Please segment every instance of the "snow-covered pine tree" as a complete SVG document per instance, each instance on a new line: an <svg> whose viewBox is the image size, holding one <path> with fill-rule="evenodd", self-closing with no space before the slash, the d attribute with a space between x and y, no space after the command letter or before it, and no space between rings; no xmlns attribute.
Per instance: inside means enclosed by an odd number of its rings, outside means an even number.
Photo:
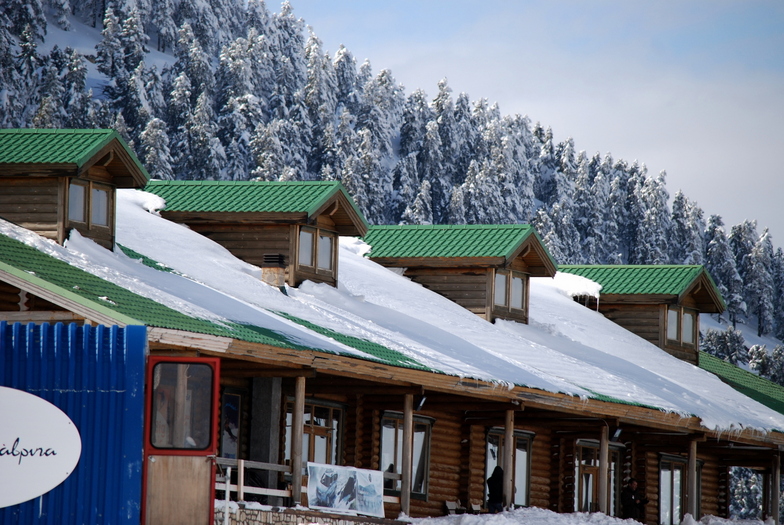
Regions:
<svg viewBox="0 0 784 525"><path fill-rule="evenodd" d="M747 292L749 312L757 318L757 335L762 336L771 332L773 319L773 300L774 292L771 272L773 255L773 249L768 230L766 229L754 245L749 258L751 264L747 278Z"/></svg>
<svg viewBox="0 0 784 525"><path fill-rule="evenodd" d="M419 191L414 201L404 212L400 222L402 224L415 224L428 225L433 224L433 218L431 204L431 186L428 180L423 180Z"/></svg>
<svg viewBox="0 0 784 525"><path fill-rule="evenodd" d="M759 237L757 230L757 226L756 221L746 220L732 227L728 238L731 249L734 256L738 272L743 282L744 301L750 306L749 285L749 276L752 271L752 266L751 253Z"/></svg>
<svg viewBox="0 0 784 525"><path fill-rule="evenodd" d="M417 173L417 160L416 153L413 152L400 159L393 171L393 186L395 189L391 205L392 211L391 222L396 223L400 222L404 213L409 206L413 204L420 189L421 183ZM465 222L465 212L463 207L463 222Z"/></svg>
<svg viewBox="0 0 784 525"><path fill-rule="evenodd" d="M781 340L784 340L784 251L778 247L774 255L771 267L773 290L773 296L772 298L774 306L773 313L773 332L774 336Z"/></svg>
<svg viewBox="0 0 784 525"><path fill-rule="evenodd" d="M174 174L172 168L172 160L169 145L169 140L166 130L166 125L160 118L152 118L147 124L144 130L140 135L141 157L147 170L153 179L170 180L174 178Z"/></svg>
<svg viewBox="0 0 784 525"><path fill-rule="evenodd" d="M639 191L640 199L644 209L644 215L638 231L637 242L632 254L632 258L635 264L664 264L669 262L669 251L668 240L670 229L670 213L667 202L669 197L665 182L666 173L662 171L658 177L647 177Z"/></svg>
<svg viewBox="0 0 784 525"><path fill-rule="evenodd" d="M596 221L596 212L598 204L594 200L595 195L592 190L588 168L588 159L582 151L578 159L577 178L575 182L573 202L573 223L579 237L579 242L582 247L581 260L583 264L597 264L598 260L597 253L598 249L596 232L599 226Z"/></svg>
<svg viewBox="0 0 784 525"><path fill-rule="evenodd" d="M435 119L434 114L428 102L426 93L421 89L416 89L407 98L403 108L402 119L402 124L400 128L399 153L401 160L405 158L412 153L417 154L422 146L426 130L427 123Z"/></svg>
<svg viewBox="0 0 784 525"><path fill-rule="evenodd" d="M724 224L721 217L713 214L709 219L704 235L705 256L704 260L706 268L716 283L724 299L731 322L735 327L738 317L746 314L746 304L743 298L743 283L737 270L734 256L723 228Z"/></svg>

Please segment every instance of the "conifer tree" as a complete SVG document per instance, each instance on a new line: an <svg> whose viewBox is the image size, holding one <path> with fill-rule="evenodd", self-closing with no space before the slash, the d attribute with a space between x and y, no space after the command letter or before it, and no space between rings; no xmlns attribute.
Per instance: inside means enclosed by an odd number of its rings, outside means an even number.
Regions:
<svg viewBox="0 0 784 525"><path fill-rule="evenodd" d="M172 168L172 160L169 145L169 139L165 129L166 127L165 123L159 118L152 118L147 124L140 136L141 156L145 166L152 178L162 180L170 180L174 178L174 174Z"/></svg>
<svg viewBox="0 0 784 525"><path fill-rule="evenodd" d="M743 284L735 264L735 259L723 228L724 224L720 216L712 215L709 219L704 235L705 255L704 259L706 268L716 283L724 299L731 322L735 326L739 316L745 315L746 309L746 304L743 297Z"/></svg>
<svg viewBox="0 0 784 525"><path fill-rule="evenodd" d="M419 191L414 201L405 211L401 219L401 224L416 224L427 225L434 224L433 220L431 204L431 186L428 180L423 180Z"/></svg>

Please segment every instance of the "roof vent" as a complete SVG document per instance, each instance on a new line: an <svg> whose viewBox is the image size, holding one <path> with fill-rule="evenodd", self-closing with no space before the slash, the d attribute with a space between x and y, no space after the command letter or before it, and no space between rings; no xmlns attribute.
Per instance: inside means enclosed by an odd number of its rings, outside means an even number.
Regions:
<svg viewBox="0 0 784 525"><path fill-rule="evenodd" d="M275 254L267 253L262 255L262 281L267 284L276 287L285 293L285 254Z"/></svg>

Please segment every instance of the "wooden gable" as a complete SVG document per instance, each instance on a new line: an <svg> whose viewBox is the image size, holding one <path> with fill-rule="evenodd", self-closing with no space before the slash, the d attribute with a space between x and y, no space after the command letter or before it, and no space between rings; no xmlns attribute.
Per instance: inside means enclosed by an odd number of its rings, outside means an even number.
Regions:
<svg viewBox="0 0 784 525"><path fill-rule="evenodd" d="M149 176L134 154L116 133L110 130L0 130L0 141L3 151L0 155L0 217L63 244L71 229L76 229L84 236L108 248L114 246L114 205L116 188L140 188L146 184ZM78 208L73 201L77 192L80 199ZM78 210L76 217L70 210Z"/></svg>

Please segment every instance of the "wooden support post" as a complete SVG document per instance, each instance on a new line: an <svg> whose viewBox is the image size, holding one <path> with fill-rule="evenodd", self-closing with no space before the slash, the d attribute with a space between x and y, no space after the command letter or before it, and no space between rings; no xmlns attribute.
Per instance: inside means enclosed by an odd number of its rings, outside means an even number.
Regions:
<svg viewBox="0 0 784 525"><path fill-rule="evenodd" d="M780 451L775 451L772 464L770 487L771 495L770 499L771 503L771 517L774 521L775 525L780 525L780 519L779 511L780 499L781 467L780 461L781 461Z"/></svg>
<svg viewBox="0 0 784 525"><path fill-rule="evenodd" d="M507 507L511 506L514 500L514 487L513 483L514 469L513 465L516 446L514 436L514 410L507 410L505 417L505 433L503 463L504 474L503 483L503 488L504 506Z"/></svg>
<svg viewBox="0 0 784 525"><path fill-rule="evenodd" d="M609 427L605 423L601 428L599 456L598 487L598 507L600 512L608 515L608 490L609 468Z"/></svg>
<svg viewBox="0 0 784 525"><path fill-rule="evenodd" d="M303 466L302 457L302 449L304 429L305 383L305 377L300 376L296 377L295 388L295 396L292 421L291 454L292 482L291 492L292 504L295 506L301 504L302 480L302 470Z"/></svg>
<svg viewBox="0 0 784 525"><path fill-rule="evenodd" d="M238 470L237 493L238 494L237 499L239 501L245 501L244 496L244 482L245 474L244 459L238 459Z"/></svg>
<svg viewBox="0 0 784 525"><path fill-rule="evenodd" d="M688 459L688 475L687 498L687 511L695 521L699 519L698 512L698 503L701 496L696 492L698 491L697 476L697 439L692 439L690 443Z"/></svg>
<svg viewBox="0 0 784 525"><path fill-rule="evenodd" d="M401 494L400 498L401 510L405 515L410 515L410 499L412 487L412 469L413 447L413 394L405 394L404 399L404 407L403 430L402 471Z"/></svg>

